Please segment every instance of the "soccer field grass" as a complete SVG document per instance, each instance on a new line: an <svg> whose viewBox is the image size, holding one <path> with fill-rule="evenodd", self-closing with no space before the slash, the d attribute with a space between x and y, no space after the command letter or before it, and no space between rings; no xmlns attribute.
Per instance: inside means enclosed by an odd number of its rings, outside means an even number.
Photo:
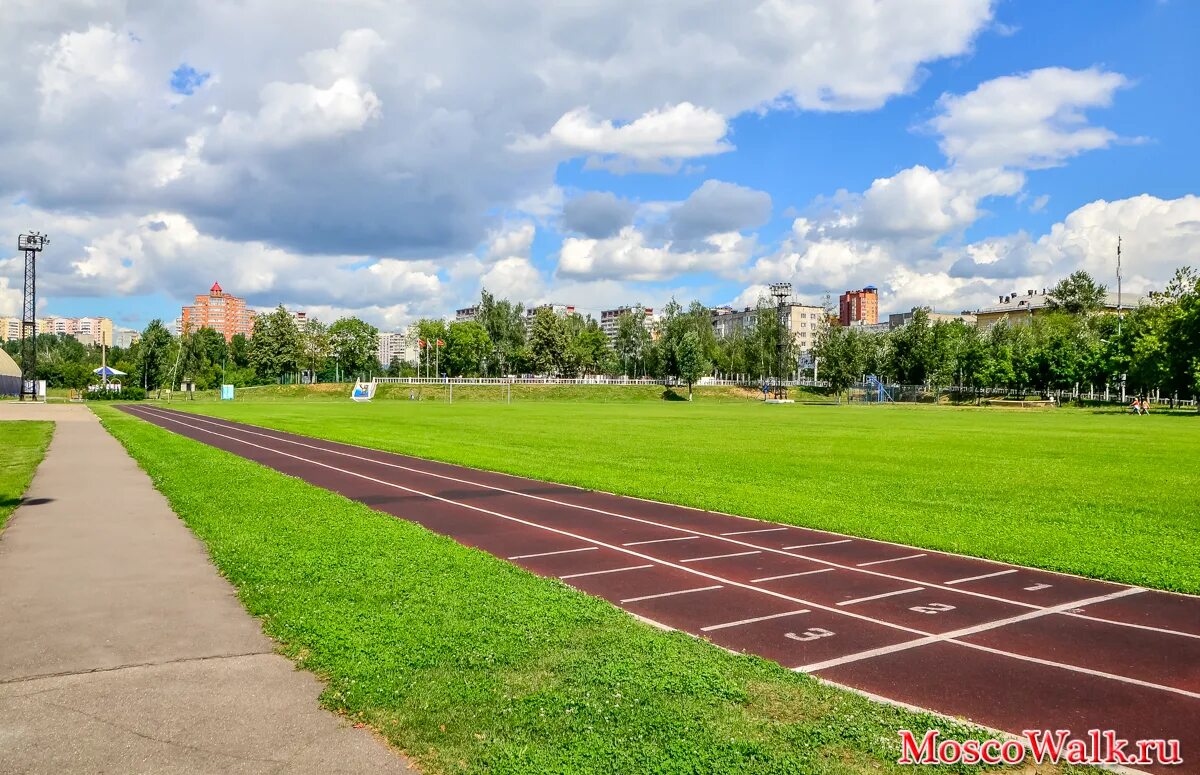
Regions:
<svg viewBox="0 0 1200 775"><path fill-rule="evenodd" d="M22 421L0 421L0 449L4 450L0 458L0 531L19 503L32 478L37 466L42 460L53 431L53 424L48 422Z"/></svg>
<svg viewBox="0 0 1200 775"><path fill-rule="evenodd" d="M172 404L231 419L440 460L680 504L1177 591L1200 593L1200 418L1189 415L1136 416L1068 409L1030 412L911 406L856 407L660 402L595 404L582 402L446 404L400 400L369 403Z"/></svg>

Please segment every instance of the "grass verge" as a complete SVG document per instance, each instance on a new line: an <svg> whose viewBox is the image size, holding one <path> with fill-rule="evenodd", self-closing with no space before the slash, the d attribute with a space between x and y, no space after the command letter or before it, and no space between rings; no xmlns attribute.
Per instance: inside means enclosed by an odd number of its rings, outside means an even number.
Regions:
<svg viewBox="0 0 1200 775"><path fill-rule="evenodd" d="M673 503L1175 591L1200 593L1200 467L1200 418L1194 415L1095 413L1080 409L1020 410L908 406L770 406L759 403L691 404L664 402L618 405L582 403L446 404L401 401L361 405L346 400L321 404L298 403L178 405L221 417L433 459Z"/></svg>
<svg viewBox="0 0 1200 775"><path fill-rule="evenodd" d="M37 467L42 460L52 435L54 426L52 422L32 421L2 421L0 425L0 448L5 452L0 458L0 531L2 531L8 518L20 503Z"/></svg>
<svg viewBox="0 0 1200 775"><path fill-rule="evenodd" d="M939 728L955 738L980 733L944 720L878 704L755 657L737 656L683 634L656 630L601 601L405 522L219 450L179 437L105 405L92 408L148 474L186 524L205 542L217 567L237 588L243 603L293 660L327 680L324 705L372 726L415 759L426 773L911 773L914 768L895 764L899 751L897 730ZM937 772L965 772L973 769L938 767Z"/></svg>

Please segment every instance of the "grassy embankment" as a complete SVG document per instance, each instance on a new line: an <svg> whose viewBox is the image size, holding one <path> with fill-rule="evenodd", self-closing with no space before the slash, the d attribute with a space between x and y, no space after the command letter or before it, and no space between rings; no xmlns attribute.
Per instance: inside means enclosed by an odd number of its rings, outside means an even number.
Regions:
<svg viewBox="0 0 1200 775"><path fill-rule="evenodd" d="M27 489L37 467L43 458L53 432L53 423L37 421L2 421L0 425L0 449L4 450L0 458L0 531L4 528L7 519L20 503L22 496Z"/></svg>
<svg viewBox="0 0 1200 775"><path fill-rule="evenodd" d="M907 773L914 768L897 766L899 728L922 730L934 725L959 738L971 731L936 718L878 704L753 657L736 656L683 634L656 630L601 601L420 528L224 452L169 433L104 405L94 409L152 478L180 516L206 544L219 570L237 586L242 601L291 658L328 681L323 703L379 730L389 741L415 757L425 773Z"/></svg>
<svg viewBox="0 0 1200 775"><path fill-rule="evenodd" d="M186 403L175 405L232 419L472 466L681 504L1171 590L1200 594L1200 467L1200 425L1194 414L1142 416L1070 409L1032 411L911 406L770 406L752 402L684 404L652 401L624 405L583 402L446 403L394 401L354 404L345 399L321 404L293 402Z"/></svg>

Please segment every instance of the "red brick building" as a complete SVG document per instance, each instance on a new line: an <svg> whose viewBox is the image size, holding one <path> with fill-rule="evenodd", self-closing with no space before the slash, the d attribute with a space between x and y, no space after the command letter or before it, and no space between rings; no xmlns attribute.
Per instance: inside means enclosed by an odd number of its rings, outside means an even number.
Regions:
<svg viewBox="0 0 1200 775"><path fill-rule="evenodd" d="M868 286L860 290L847 291L839 296L839 325L848 326L855 322L861 321L866 324L873 325L878 323L878 292L876 286Z"/></svg>
<svg viewBox="0 0 1200 775"><path fill-rule="evenodd" d="M183 307L181 319L182 329L193 332L204 327L211 328L223 334L228 343L238 333L250 338L253 330L254 311L247 309L245 300L225 293L218 283L214 283L208 294L196 296L194 305Z"/></svg>

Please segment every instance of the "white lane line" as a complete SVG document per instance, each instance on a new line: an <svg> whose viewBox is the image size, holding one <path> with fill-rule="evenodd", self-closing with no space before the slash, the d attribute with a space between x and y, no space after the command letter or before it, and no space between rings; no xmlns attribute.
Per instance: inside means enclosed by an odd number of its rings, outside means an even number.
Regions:
<svg viewBox="0 0 1200 775"><path fill-rule="evenodd" d="M667 597L719 589L723 588L722 584L705 587L681 590L635 597L621 600L622 604Z"/></svg>
<svg viewBox="0 0 1200 775"><path fill-rule="evenodd" d="M986 574L957 579L943 582L944 585L950 586L963 583L990 578L1006 575L1018 572L1015 568Z"/></svg>
<svg viewBox="0 0 1200 775"><path fill-rule="evenodd" d="M952 642L958 645L1002 656L1015 658L1034 663L1054 667L1134 685L1171 692L1195 699L1200 699L1200 692L1196 692L1101 671L1025 655L1016 654L974 643L954 639Z"/></svg>
<svg viewBox="0 0 1200 775"><path fill-rule="evenodd" d="M601 575L655 567L650 564L633 566L604 570L585 572L561 576L559 578L564 580L592 576Z"/></svg>
<svg viewBox="0 0 1200 775"><path fill-rule="evenodd" d="M953 641L957 643L956 639L1016 623L1076 608L1126 596L1145 592L1145 589L1134 587L1083 601L1076 601L989 622L939 634L928 634L926 637L841 656L820 662L792 668L796 672L813 672L943 641ZM1009 652L1003 653L1016 658L1024 658L1020 655Z"/></svg>
<svg viewBox="0 0 1200 775"><path fill-rule="evenodd" d="M869 601L900 595L911 593L925 589L924 587L914 587L912 588L894 591L863 597L837 603L838 606L846 606Z"/></svg>
<svg viewBox="0 0 1200 775"><path fill-rule="evenodd" d="M916 554L900 557L861 563L857 564L856 567L867 567L882 564L902 561L927 556L924 552Z"/></svg>
<svg viewBox="0 0 1200 775"><path fill-rule="evenodd" d="M880 620L753 585L735 581L710 573L601 541L588 539L569 531L540 524L471 504L457 501L441 496L314 460L181 421L172 415L194 416L180 412L166 413L159 410L139 407L137 412L128 412L134 416L145 413L171 423L248 446L293 459L377 484L509 521L582 541L589 541L601 547L625 553L643 560L679 570L726 585L758 592L769 596L905 632L925 636L928 632L904 625Z"/></svg>
<svg viewBox="0 0 1200 775"><path fill-rule="evenodd" d="M791 578L801 576L830 572L835 568L823 568L802 572L792 573L755 579L751 579L751 583L756 583Z"/></svg>
<svg viewBox="0 0 1200 775"><path fill-rule="evenodd" d="M1117 625L1173 635L1181 636L1196 639L1200 639L1200 634L1177 631L1158 627L1111 620L1089 615L1068 611L1061 614L1066 616L1108 624Z"/></svg>
<svg viewBox="0 0 1200 775"><path fill-rule="evenodd" d="M733 553L707 556L684 559L679 560L682 563L686 563L717 559L746 556L760 554L761 550L750 551Z"/></svg>
<svg viewBox="0 0 1200 775"><path fill-rule="evenodd" d="M800 549L832 545L848 543L852 541L852 539L845 539L841 540L838 540L816 543L783 547L784 550Z"/></svg>
<svg viewBox="0 0 1200 775"><path fill-rule="evenodd" d="M689 540L693 540L698 538L701 536L693 535L689 535L687 536L638 541L622 544L622 546L633 546L666 542Z"/></svg>
<svg viewBox="0 0 1200 775"><path fill-rule="evenodd" d="M725 580L718 576L594 540L596 544L716 581L723 581L729 585L749 589L823 610L837 613L883 626L925 636L916 640L811 665L792 668L801 672L809 672L940 641L948 641L959 645L977 647L954 639L1027 620L1145 592L1145 588L1129 587L1109 594L1035 610L1003 620L996 620L951 632L934 635L909 627L876 619L738 582ZM567 531L538 524L473 505L459 502L348 470L182 422L165 413L142 409L153 416L159 416L170 422L236 442L390 487L532 527L582 540L587 540ZM1001 655L1042 664L1052 664L1064 669L1104 676L1117 681L1180 693L1185 691L1112 674L1104 674L1062 663L1054 663L1013 653L995 650ZM722 588L717 586L637 598L641 600L671 595Z"/></svg>
<svg viewBox="0 0 1200 775"><path fill-rule="evenodd" d="M542 557L588 551L597 550L598 547L593 546L591 547L579 548L575 549L554 551L530 554L511 556L506 559L511 560Z"/></svg>
<svg viewBox="0 0 1200 775"><path fill-rule="evenodd" d="M810 612L809 608L799 610L781 613L741 620L708 626L700 628L702 632L706 632L770 620L774 619L802 614Z"/></svg>
<svg viewBox="0 0 1200 775"><path fill-rule="evenodd" d="M733 536L750 534L782 531L790 529L786 527L778 527L776 528L769 528L750 530L727 532L718 534L723 537L728 536Z"/></svg>
<svg viewBox="0 0 1200 775"><path fill-rule="evenodd" d="M169 412L142 407L137 407L137 411L126 412L138 418L144 413L201 431L226 438L252 446L258 446L248 441L184 423L174 418L173 415L182 415L199 422L218 427L224 430L242 433L338 456L351 458L358 462L364 462L405 471L428 477L449 481L549 503L568 508L581 510L665 529L688 533L687 537L682 535L678 540L685 540L704 537L716 540L723 540L729 543L785 556L803 559L829 566L833 569L849 570L884 578L911 583L924 584L930 588L991 600L1033 610L1044 610L1044 606L961 588L948 587L924 580L906 577L875 570L863 569L826 559L789 552L788 549L806 548L799 546L777 548L760 546L742 541L735 538L723 538L718 535L609 511L595 507L571 503L546 497L481 483L457 477L432 472L395 463L366 457L363 453L375 453L394 456L395 454L363 446L329 441L325 443L354 448L357 452L351 453L307 443L258 431L251 430L229 421L217 421L197 413L187 413L176 410ZM615 549L620 548L581 536L534 523L525 523L552 532L556 532ZM260 447L280 454L309 462L339 471L344 471L338 468L270 448ZM828 610L837 610L823 607L819 605L755 587L745 586L749 589L755 589L787 599L791 599ZM477 508L408 488L400 488L422 495L471 508ZM1191 633L1164 629L1163 632L1195 638ZM643 558L669 565L658 558L644 555L636 555ZM1139 627L1126 622L1112 621L1114 625ZM849 542L853 539L846 539L817 545ZM378 482L383 481L355 473L354 475ZM1088 580L1082 577L1065 574L1069 578ZM696 573L701 572L679 566L673 566ZM723 515L728 517L752 521L748 518ZM671 505L653 501L646 501L662 506ZM858 618L866 618L849 612L843 612ZM696 511L705 511L692 507L681 507ZM961 556L942 552L945 556L956 557ZM910 630L910 628L888 625L899 629ZM898 546L904 546L891 542L880 542ZM273 432L287 435L286 431ZM1136 587L1128 587L1125 589L1141 589ZM517 519L498 514L508 519ZM261 428L261 426L248 426L254 428Z"/></svg>

